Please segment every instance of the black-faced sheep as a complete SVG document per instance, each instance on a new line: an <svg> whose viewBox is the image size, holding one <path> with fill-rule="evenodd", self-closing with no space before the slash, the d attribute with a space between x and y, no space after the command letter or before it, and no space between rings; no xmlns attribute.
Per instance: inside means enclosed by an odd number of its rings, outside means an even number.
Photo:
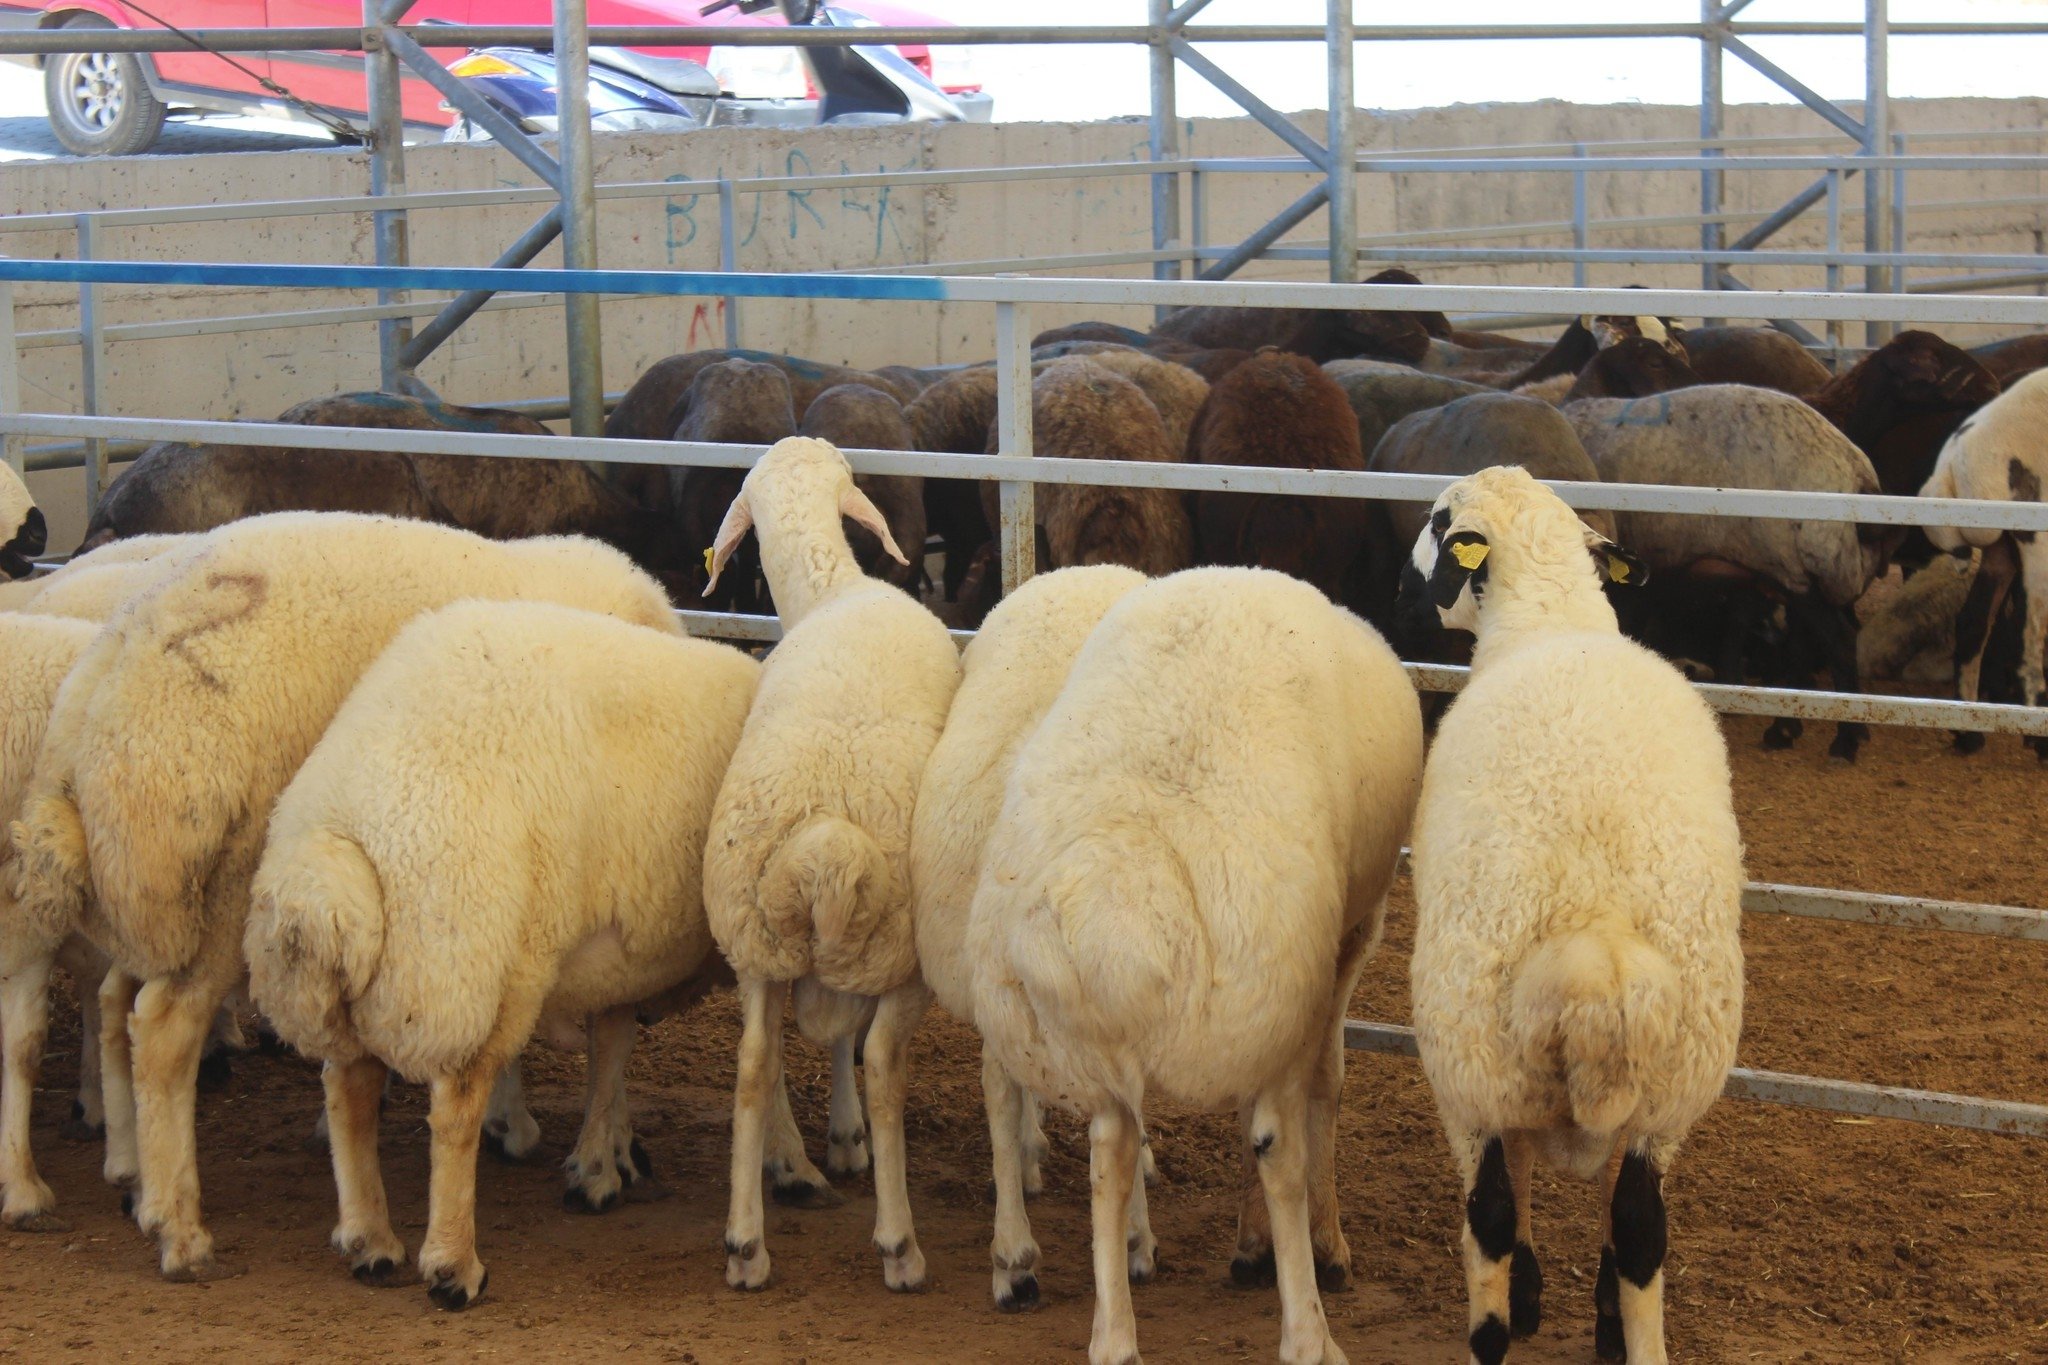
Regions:
<svg viewBox="0 0 2048 1365"><path fill-rule="evenodd" d="M1627 512L1616 516L1618 535L1660 575L1641 601L1647 641L1660 644L1655 628L1668 621L1683 626L1694 613L1663 610L1692 577L1729 581L1742 597L1782 597L1791 636L1768 681L1803 686L1818 666L1827 667L1836 691L1859 691L1853 605L1883 566L1882 535L1873 529L1845 522ZM1596 399L1574 403L1563 411L1606 482L1871 494L1878 492L1877 475L1861 451L1806 403L1772 390L1738 385L1704 385L1636 400ZM1852 760L1868 729L1858 722L1839 724L1830 754ZM1764 737L1771 748L1789 744L1803 726L1781 717Z"/></svg>
<svg viewBox="0 0 2048 1365"><path fill-rule="evenodd" d="M923 569L923 551L926 540L925 479L913 476L857 475L855 482L882 513L897 544L912 561L906 565L888 556L879 538L850 518L843 519L848 541L864 572L902 587L916 596ZM898 401L889 394L866 384L845 384L824 390L807 408L797 433L825 441L843 449L916 450L914 434Z"/></svg>
<svg viewBox="0 0 2048 1365"><path fill-rule="evenodd" d="M629 439L661 440L670 438L678 417L677 409L700 371L708 366L734 360L774 366L784 372L795 410L800 413L825 389L843 383L862 383L882 389L905 404L914 399L925 385L912 377L926 372L900 371L887 374L750 349L714 349L673 355L651 365L633 384L606 420L605 436Z"/></svg>
<svg viewBox="0 0 2048 1365"><path fill-rule="evenodd" d="M734 357L699 366L674 408L668 438L679 441L731 444L772 444L795 434L797 421L790 382L782 367ZM716 467L691 467L649 471L664 479L678 529L687 544L703 549L711 544L729 501L737 495L745 470ZM759 613L767 604L756 550L746 545L706 605L713 610ZM700 558L684 571L691 598L702 597L710 576Z"/></svg>
<svg viewBox="0 0 2048 1365"><path fill-rule="evenodd" d="M1703 383L1712 385L1737 384L1772 389L1802 397L1813 394L1833 378L1827 367L1811 355L1796 338L1772 328L1748 326L1721 326L1679 330L1677 334L1691 366Z"/></svg>
<svg viewBox="0 0 2048 1365"><path fill-rule="evenodd" d="M1675 353L1669 346L1644 337L1625 338L1599 350L1572 381L1560 399L1560 405L1588 398L1614 397L1635 398L1697 385L1703 382L1682 354Z"/></svg>
<svg viewBox="0 0 2048 1365"><path fill-rule="evenodd" d="M1931 475L1943 445L1968 415L2000 394L1999 381L1971 355L1928 331L1903 331L1805 399L1862 449L1871 461L1885 494L1914 496Z"/></svg>
<svg viewBox="0 0 2048 1365"><path fill-rule="evenodd" d="M15 579L28 577L34 570L33 557L42 553L46 547L47 529L45 516L35 503L25 483L11 466L0 465L0 577Z"/></svg>
<svg viewBox="0 0 2048 1365"><path fill-rule="evenodd" d="M1344 391L1309 358L1267 348L1233 371L1213 388L1195 423L1188 456L1193 463L1283 468L1362 470L1367 466L1359 445L1357 423ZM1363 547L1369 518L1369 505L1357 499L1200 491L1195 498L1198 547L1204 562L1276 569L1313 584L1335 601L1346 572Z"/></svg>
<svg viewBox="0 0 2048 1365"><path fill-rule="evenodd" d="M1463 1240L1471 1360L1494 1365L1541 1324L1541 1274L1529 1230L1534 1158L1590 1180L1605 1172L1602 1258L1594 1288L1599 1358L1663 1365L1664 1177L1686 1132L1719 1097L1736 1054L1744 990L1740 932L1743 865L1725 748L1717 719L1678 671L1620 635L1602 580L1641 571L1520 469L1495 469L1462 481L1440 495L1403 573L1404 608L1476 636L1470 681L1442 721L1430 750L1412 842L1417 928L1410 978L1417 1043L1466 1192Z"/></svg>

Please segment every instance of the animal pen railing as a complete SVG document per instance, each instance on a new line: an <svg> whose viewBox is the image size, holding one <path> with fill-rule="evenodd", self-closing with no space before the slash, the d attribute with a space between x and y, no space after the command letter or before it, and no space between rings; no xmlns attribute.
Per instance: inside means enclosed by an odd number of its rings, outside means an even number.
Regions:
<svg viewBox="0 0 2048 1365"><path fill-rule="evenodd" d="M880 304L979 303L995 308L999 389L998 454L848 451L858 472L995 481L1000 487L999 541L1005 592L1034 572L1034 483L1060 483L1428 501L1452 480L1436 476L1041 458L1033 457L1029 310L1035 305L1185 304L1410 310L1701 314L1708 307L1745 320L1792 312L1807 320L1993 324L2048 329L2048 298L1799 293L1730 295L1699 291L1447 286L1390 286L905 276L696 274L679 272L551 271L0 260L0 439L12 445L26 436L261 443L294 448L588 460L632 464L748 467L761 447L64 415L21 412L7 294L13 282L481 290L536 286L583 295L803 298ZM2048 532L2048 504L1617 484L1551 484L1575 508L1903 525L1936 524ZM1736 1070L1729 1093L1808 1107L2038 1136L2048 1135L2048 1106L1779 1073ZM1699 690L1720 711L2048 736L2048 708L1715 685ZM1747 911L2048 941L2048 911L1753 883L1744 892ZM748 640L775 639L775 619L685 611L679 615L692 632ZM1349 1045L1381 1051L1412 1051L1412 1034L1397 1025L1350 1021ZM1462 669L1409 664L1410 677L1424 690L1456 691L1465 677Z"/></svg>
<svg viewBox="0 0 2048 1365"><path fill-rule="evenodd" d="M1701 53L1699 155L1688 164L1700 181L1699 264L1707 291L1744 289L1729 268L1756 259L1745 253L1823 200L1839 211L1843 179L1861 173L1863 253L1834 260L1829 285L1843 266L1862 269L1866 292L1895 291L1903 239L1898 191L1892 196L1888 242L1885 180L1913 167L1890 131L1888 59L1892 37L2044 36L2048 23L2034 21L1890 23L1888 0L1863 0L1861 21L1758 22L1740 17L1752 0L1701 0L1697 22L1521 25L1357 24L1352 0L1326 0L1324 24L1315 26L1198 24L1211 0L1147 0L1144 25L808 28L588 27L586 0L554 0L552 28L402 24L414 0L363 0L360 28L42 31L0 34L0 55L47 55L74 52L361 52L367 61L370 170L377 264L391 268L409 263L404 135L400 111L401 65L429 83L541 181L553 205L496 259L499 267L524 267L559 235L565 266L582 271L598 266L597 193L583 78L591 44L802 47L862 44L1125 44L1148 48L1153 276L1174 281L1191 264L1207 279L1226 278L1248 261L1274 255L1280 239L1320 210L1329 218L1327 238L1315 251L1335 283L1356 280L1360 249L1356 225L1359 172L1354 59L1359 42L1639 39L1697 40ZM1201 234L1203 170L1181 157L1176 81L1183 66L1219 90L1295 152L1315 184L1244 239L1212 256L1182 231L1184 197ZM1820 166L1821 176L1731 245L1725 239L1724 183L1735 161L1725 156L1723 70L1729 56L1746 64L1796 98L1858 148L1853 166ZM461 82L423 44L439 49L500 45L553 49L561 60L563 108L556 151L549 152ZM1274 42L1321 43L1327 58L1327 113L1321 142L1238 81L1200 46ZM1860 37L1864 50L1864 99L1855 113L1820 94L1752 45L1757 38ZM473 290L452 299L415 335L410 311L386 288L378 299L380 378L389 389L480 308L493 290ZM602 425L600 302L594 294L570 293L565 298L570 422L577 435L594 436ZM97 334L82 317L89 380ZM1575 239L1573 265L1605 259ZM2038 261L2012 271L2037 280ZM1702 317L1737 316L1721 308L1706 308ZM1580 211L1573 216L1581 237L1589 230ZM1881 318L1866 339L1882 341Z"/></svg>

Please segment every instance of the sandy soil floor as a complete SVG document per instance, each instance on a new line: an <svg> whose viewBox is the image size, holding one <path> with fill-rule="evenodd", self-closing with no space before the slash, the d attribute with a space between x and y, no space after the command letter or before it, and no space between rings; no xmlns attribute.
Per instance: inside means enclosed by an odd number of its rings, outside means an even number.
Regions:
<svg viewBox="0 0 2048 1365"><path fill-rule="evenodd" d="M37 1103L35 1142L73 1231L41 1236L0 1232L0 1354L28 1359L627 1358L689 1362L1048 1361L1083 1357L1090 1325L1085 1146L1077 1123L1053 1117L1046 1194L1033 1205L1045 1304L1025 1317L996 1314L988 1299L987 1155L973 1036L935 1015L918 1038L910 1129L912 1198L933 1281L923 1296L890 1296L869 1243L873 1198L864 1181L844 1182L842 1208L769 1213L775 1279L761 1295L735 1295L722 1284L727 1119L736 1033L731 999L648 1032L631 1068L638 1125L673 1198L591 1218L562 1211L556 1170L580 1118L580 1058L537 1052L528 1059L529 1094L546 1136L539 1162L481 1169L479 1248L491 1271L489 1296L467 1314L437 1313L417 1287L375 1291L354 1283L325 1247L334 1198L324 1159L301 1149L320 1102L314 1068L293 1058L241 1058L225 1090L202 1098L200 1140L207 1209L224 1255L249 1267L245 1277L195 1288L159 1282L152 1253L98 1180L98 1149L60 1140L76 1058L76 1029L59 1029ZM1726 1101L1699 1126L1672 1174L1668 1318L1675 1357L1706 1362L2048 1360L2048 1177L2039 1145L2018 1139ZM1748 1065L2035 1101L2048 1097L2048 946L1756 916L1747 926L1750 1004L1741 1060ZM1790 755L1757 750L1758 721L1729 724L1753 878L2034 906L2048 905L2048 863L2039 846L2045 772L2009 738L1968 762L1948 755L1945 735L1881 730L1856 768L1828 764L1815 731ZM1355 1055L1347 1079L1339 1171L1356 1286L1327 1300L1337 1338L1355 1363L1463 1361L1458 1190L1419 1068L1408 1059ZM1229 1286L1237 1181L1234 1125L1227 1117L1166 1112L1151 1116L1163 1182L1151 1202L1163 1273L1135 1295L1149 1361L1272 1360L1278 1338L1277 1295ZM1541 1177L1536 1232L1549 1290L1543 1332L1511 1353L1513 1362L1589 1361L1598 1224L1590 1188ZM425 1216L426 1136L422 1092L407 1088L393 1102L382 1131L398 1229L416 1244ZM1353 1015L1402 1020L1411 911L1403 889ZM797 1115L822 1159L828 1062L794 1041L790 1067Z"/></svg>

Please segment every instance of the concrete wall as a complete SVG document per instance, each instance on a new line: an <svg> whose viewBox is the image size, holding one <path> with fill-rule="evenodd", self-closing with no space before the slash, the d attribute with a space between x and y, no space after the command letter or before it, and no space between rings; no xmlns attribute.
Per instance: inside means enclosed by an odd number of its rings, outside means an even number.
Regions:
<svg viewBox="0 0 2048 1365"><path fill-rule="evenodd" d="M773 271L852 269L1149 248L1149 181L1138 177L773 193L742 197L736 222L740 267ZM1080 124L920 125L866 129L716 130L662 137L600 137L597 176L608 183L852 172L1143 161L1147 134L1142 120ZM106 406L111 414L266 418L305 398L376 384L375 324L354 324L113 344L107 353ZM366 194L368 165L361 151L331 151L0 165L0 201L17 214ZM746 343L833 361L929 363L981 358L993 352L993 310L979 306L751 301L742 307ZM1694 136L1693 108L1548 103L1361 115L1363 151ZM1358 213L1361 234L1415 233L1571 217L1571 176L1558 173L1362 175ZM373 258L368 214L111 229L98 249L103 256L151 260L367 262ZM474 402L566 393L558 307L485 314L424 365L421 376L451 399ZM2016 199L2012 206L1923 212L1913 217L1913 248L2032 253L2042 240L2039 174L1918 174L1911 185L1915 200ZM606 201L600 212L605 267L715 269L719 258L716 196L680 194ZM609 301L604 307L605 386L622 389L654 359L723 341L717 299ZM103 306L110 324L373 302L367 293L107 286ZM542 210L526 205L414 213L412 258L419 264L484 265ZM408 151L409 186L417 192L534 185L532 177L500 149L434 145ZM1217 176L1208 196L1211 243L1235 242L1311 183L1298 176ZM1697 211L1695 175L1595 174L1589 187L1594 218L1643 218ZM2039 127L2048 102L1948 100L1894 104L1894 127L1905 131ZM31 409L79 410L78 350L62 345L22 353L23 398ZM1273 155L1281 144L1248 120L1193 120L1182 131L1191 156ZM23 333L76 325L76 290L32 285L17 290L16 326ZM1766 212L1806 184L1804 172L1729 174L1728 206ZM1745 106L1728 110L1730 135L1829 133L1800 107ZM1566 266L1427 267L1425 278L1463 282L1569 283ZM59 547L76 538L78 474L38 475ZM1595 235L1594 245L1696 246L1696 227L1637 227ZM1694 285L1698 268L1593 267L1590 282ZM75 248L70 231L5 234L0 249L19 256L68 257ZM1035 328L1096 314L1143 326L1148 310L1072 310L1033 315ZM1321 278L1318 264L1269 262L1245 271L1245 278ZM1819 270L1752 272L1760 287L1817 287ZM1773 243L1812 248L1825 243L1818 211ZM1499 245L1569 245L1568 232L1501 238ZM1943 144L1948 151L2032 150L2032 143ZM1324 230L1318 214L1290 239L1313 242ZM1844 241L1860 244L1860 221L1848 219ZM1145 274L1139 266L1094 273ZM1320 113L1301 121L1319 134Z"/></svg>

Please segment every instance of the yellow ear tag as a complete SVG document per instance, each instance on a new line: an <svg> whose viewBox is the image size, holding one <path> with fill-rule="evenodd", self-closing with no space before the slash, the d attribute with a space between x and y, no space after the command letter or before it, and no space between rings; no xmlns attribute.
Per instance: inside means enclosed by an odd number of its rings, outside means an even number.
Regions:
<svg viewBox="0 0 2048 1365"><path fill-rule="evenodd" d="M1612 581L1618 584L1626 583L1630 573L1630 567L1626 561L1616 556L1609 555L1607 559L1609 576Z"/></svg>
<svg viewBox="0 0 2048 1365"><path fill-rule="evenodd" d="M1485 543L1465 542L1450 546L1450 552L1462 568L1469 572L1477 569L1485 560L1491 547Z"/></svg>
<svg viewBox="0 0 2048 1365"><path fill-rule="evenodd" d="M703 562L705 571L707 575L712 571L715 551L715 547L707 547L703 553Z"/></svg>

